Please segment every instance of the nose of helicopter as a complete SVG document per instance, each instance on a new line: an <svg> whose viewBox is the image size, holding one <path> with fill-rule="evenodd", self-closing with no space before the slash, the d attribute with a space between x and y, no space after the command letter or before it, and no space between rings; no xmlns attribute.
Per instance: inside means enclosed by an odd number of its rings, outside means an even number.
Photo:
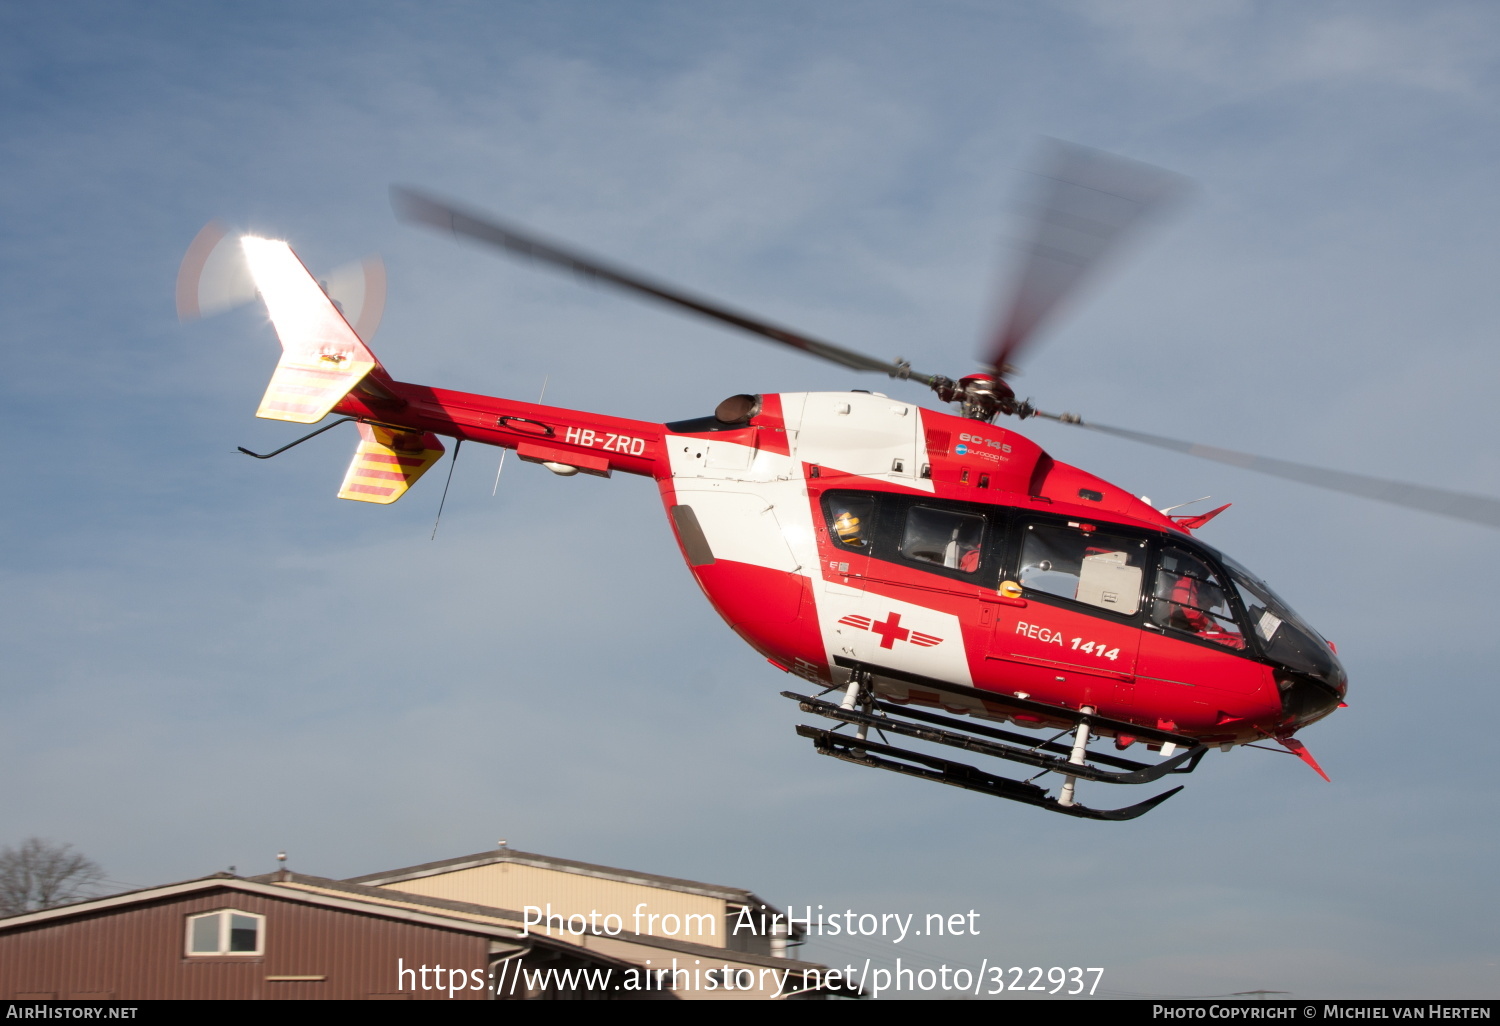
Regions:
<svg viewBox="0 0 1500 1026"><path fill-rule="evenodd" d="M1323 718L1340 706L1347 692L1347 675L1339 661L1334 657L1329 672L1315 675L1281 670L1275 674L1285 717L1285 724L1296 729Z"/></svg>

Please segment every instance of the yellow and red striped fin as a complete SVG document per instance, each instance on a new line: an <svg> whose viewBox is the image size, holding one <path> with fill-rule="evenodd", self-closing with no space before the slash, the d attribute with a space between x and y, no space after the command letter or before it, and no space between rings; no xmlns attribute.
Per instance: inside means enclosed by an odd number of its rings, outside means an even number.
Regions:
<svg viewBox="0 0 1500 1026"><path fill-rule="evenodd" d="M241 242L250 270L283 347L283 354L256 414L260 418L311 424L321 419L379 363L286 243L244 235Z"/></svg>
<svg viewBox="0 0 1500 1026"><path fill-rule="evenodd" d="M444 455L444 446L435 434L401 431L383 426L359 423L361 442L349 467L338 495L339 498L382 504L392 503L402 496L412 484Z"/></svg>

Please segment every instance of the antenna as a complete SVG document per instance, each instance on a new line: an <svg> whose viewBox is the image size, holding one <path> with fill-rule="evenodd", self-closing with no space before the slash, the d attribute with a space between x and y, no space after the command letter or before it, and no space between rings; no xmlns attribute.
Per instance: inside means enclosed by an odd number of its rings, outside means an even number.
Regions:
<svg viewBox="0 0 1500 1026"><path fill-rule="evenodd" d="M430 538L434 542L451 482L456 461L463 439L459 437L455 443L449 471L442 495Z"/></svg>
<svg viewBox="0 0 1500 1026"><path fill-rule="evenodd" d="M1173 510L1182 508L1212 498L1210 494L1196 499L1170 506L1157 511L1165 514L1169 513Z"/></svg>
<svg viewBox="0 0 1500 1026"><path fill-rule="evenodd" d="M497 471L492 490L492 497L496 496L498 489L498 484L505 461L507 455L510 450L506 449L502 449L497 467ZM539 405L545 396L547 385L550 379L550 375L546 375L537 402Z"/></svg>

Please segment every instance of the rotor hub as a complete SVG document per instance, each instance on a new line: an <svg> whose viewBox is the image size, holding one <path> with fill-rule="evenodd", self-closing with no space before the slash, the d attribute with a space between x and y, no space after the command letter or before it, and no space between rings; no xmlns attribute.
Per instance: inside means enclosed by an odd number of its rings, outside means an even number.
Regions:
<svg viewBox="0 0 1500 1026"><path fill-rule="evenodd" d="M960 403L964 417L989 422L1000 414L1017 416L1023 419L1035 412L1029 401L1017 401L1013 390L1002 378L988 372L977 372L961 378L956 382L946 378L936 378L932 384L933 389L943 401Z"/></svg>

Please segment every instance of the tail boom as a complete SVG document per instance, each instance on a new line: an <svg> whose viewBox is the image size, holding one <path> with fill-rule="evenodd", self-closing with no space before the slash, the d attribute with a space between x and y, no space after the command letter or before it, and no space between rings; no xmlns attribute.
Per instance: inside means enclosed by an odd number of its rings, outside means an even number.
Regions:
<svg viewBox="0 0 1500 1026"><path fill-rule="evenodd" d="M613 471L651 477L671 475L664 442L668 430L664 424L609 416L382 379L377 390L368 386L378 383L372 380L346 394L335 406L333 411L369 422L515 450L523 459L567 465L603 477Z"/></svg>

